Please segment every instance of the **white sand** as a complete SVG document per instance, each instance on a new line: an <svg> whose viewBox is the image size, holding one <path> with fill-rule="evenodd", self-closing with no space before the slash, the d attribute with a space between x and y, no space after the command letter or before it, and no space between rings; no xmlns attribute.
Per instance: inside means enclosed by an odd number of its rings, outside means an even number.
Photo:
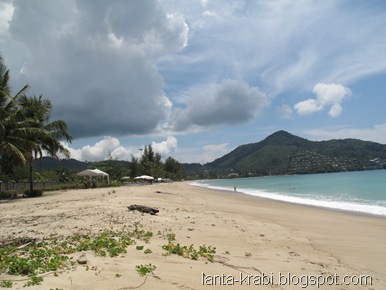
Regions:
<svg viewBox="0 0 386 290"><path fill-rule="evenodd" d="M315 285L305 285L318 281L324 284L319 289L386 289L386 219L375 216L362 215L283 203L234 193L218 192L181 183L64 191L48 193L39 198L14 200L0 204L1 238L14 237L47 237L52 234L69 235L91 231L96 233L101 229L122 229L138 222L154 234L149 244L140 241L136 243L152 250L150 254L137 250L135 245L129 246L126 254L114 258L97 256L91 251L86 252L88 271L85 265L78 265L75 270L58 271L57 276L50 274L45 276L41 285L23 288L25 281L14 281L14 289L134 289L141 285L140 289L304 289L318 289ZM214 264L202 258L196 261L173 255L165 257L162 245L167 244L166 234L171 232L176 235L176 242L189 247L192 243L196 249L201 245L216 247ZM160 212L156 216L128 211L127 206L137 204L158 208ZM150 263L157 267L153 274L146 278L138 276L135 266ZM370 275L372 285L354 285L360 275ZM289 274L293 276L292 285L276 285L280 282L284 283ZM15 280L26 278L0 274L0 280L8 278ZM273 281L273 285L252 285L261 282L264 274L266 283ZM338 281L325 281L326 276L339 277ZM350 285L335 285L335 283L350 283ZM82 254L77 252L75 259Z"/></svg>

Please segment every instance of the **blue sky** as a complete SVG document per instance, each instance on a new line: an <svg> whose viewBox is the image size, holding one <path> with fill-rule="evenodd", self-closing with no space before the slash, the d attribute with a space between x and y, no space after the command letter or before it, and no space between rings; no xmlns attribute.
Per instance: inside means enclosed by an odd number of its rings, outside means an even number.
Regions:
<svg viewBox="0 0 386 290"><path fill-rule="evenodd" d="M312 140L355 138L386 144L386 53L386 2L382 0L325 0L321 1L297 0L248 1L204 0L135 0L83 1L67 0L38 1L0 0L0 52L11 73L11 83L15 94L26 82L30 85L29 95L42 95L53 102L52 119L62 119L67 123L74 140L68 147L74 159L91 161L111 158L130 161L131 155L139 156L141 147L150 144L165 157L171 156L182 162L210 162L243 144L258 142L279 129Z"/></svg>

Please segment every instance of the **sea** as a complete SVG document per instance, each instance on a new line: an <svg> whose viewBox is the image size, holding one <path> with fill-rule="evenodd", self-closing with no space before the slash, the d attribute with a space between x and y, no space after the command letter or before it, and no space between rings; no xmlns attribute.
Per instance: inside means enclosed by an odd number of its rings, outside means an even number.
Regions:
<svg viewBox="0 0 386 290"><path fill-rule="evenodd" d="M239 193L293 203L323 207L332 209L345 210L376 215L386 216L386 170L373 170L369 171L363 171L297 175L273 176L242 178L201 180L190 184L214 189L226 190Z"/></svg>

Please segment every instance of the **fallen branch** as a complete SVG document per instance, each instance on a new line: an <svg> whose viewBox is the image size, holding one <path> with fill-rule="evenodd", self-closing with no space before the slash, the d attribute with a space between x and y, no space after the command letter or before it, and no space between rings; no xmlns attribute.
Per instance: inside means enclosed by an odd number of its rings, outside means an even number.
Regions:
<svg viewBox="0 0 386 290"><path fill-rule="evenodd" d="M153 215L157 214L159 211L158 209L149 207L148 206L138 205L132 205L128 206L128 208L129 211L133 211L135 210L139 211L143 213L147 213Z"/></svg>

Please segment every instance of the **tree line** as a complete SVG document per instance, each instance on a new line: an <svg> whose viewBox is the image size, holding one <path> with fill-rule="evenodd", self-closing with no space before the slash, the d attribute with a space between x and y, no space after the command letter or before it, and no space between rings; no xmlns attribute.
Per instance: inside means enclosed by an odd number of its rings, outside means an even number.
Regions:
<svg viewBox="0 0 386 290"><path fill-rule="evenodd" d="M153 150L152 145L144 146L143 152L140 158L132 156L130 164L130 177L134 177L140 175L149 175L155 177L168 178L174 180L180 180L186 178L186 173L182 165L178 161L173 158L169 156L163 163L161 160L161 155Z"/></svg>

